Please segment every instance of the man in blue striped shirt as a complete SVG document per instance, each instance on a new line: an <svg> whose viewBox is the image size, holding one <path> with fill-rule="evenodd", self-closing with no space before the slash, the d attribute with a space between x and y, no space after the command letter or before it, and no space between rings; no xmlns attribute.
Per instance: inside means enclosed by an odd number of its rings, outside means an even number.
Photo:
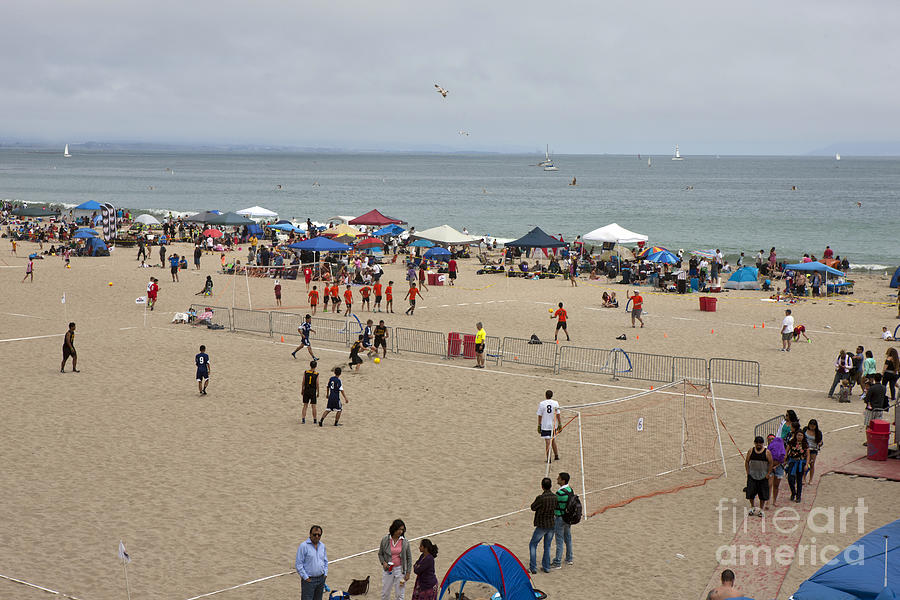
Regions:
<svg viewBox="0 0 900 600"><path fill-rule="evenodd" d="M301 578L301 600L322 600L328 569L328 560L325 545L321 542L322 528L314 524L310 529L309 538L300 544L298 548L295 563L295 568Z"/></svg>

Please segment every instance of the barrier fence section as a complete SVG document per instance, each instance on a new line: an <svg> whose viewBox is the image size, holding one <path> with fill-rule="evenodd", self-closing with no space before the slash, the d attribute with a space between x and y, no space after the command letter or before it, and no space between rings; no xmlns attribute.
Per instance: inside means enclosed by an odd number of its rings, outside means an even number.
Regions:
<svg viewBox="0 0 900 600"><path fill-rule="evenodd" d="M752 387L756 387L759 396L761 384L760 364L756 361L720 358L709 358L709 380L713 383Z"/></svg>
<svg viewBox="0 0 900 600"><path fill-rule="evenodd" d="M635 379L662 382L671 382L674 371L674 357L670 356L632 352L613 352L613 360L615 367L613 373L619 378Z"/></svg>
<svg viewBox="0 0 900 600"><path fill-rule="evenodd" d="M755 426L754 433L754 437L760 436L766 439L769 434L779 436L784 417L779 415L774 417Z"/></svg>
<svg viewBox="0 0 900 600"><path fill-rule="evenodd" d="M232 317L230 309L226 307L213 306L204 304L191 304L191 309L199 315L209 309L213 312L213 316L211 322L222 326L230 331L233 330L232 323Z"/></svg>
<svg viewBox="0 0 900 600"><path fill-rule="evenodd" d="M395 330L394 339L396 352L405 352L403 351L439 356L448 356L448 345L447 336L440 332L426 331L397 327Z"/></svg>
<svg viewBox="0 0 900 600"><path fill-rule="evenodd" d="M684 379L695 382L703 383L707 383L709 379L709 369L707 361L703 358L687 357L681 357L675 356L673 359L672 369L673 367L672 381L678 381Z"/></svg>
<svg viewBox="0 0 900 600"><path fill-rule="evenodd" d="M486 336L485 341L485 351L484 353L485 363L496 365L500 365L501 353L501 341L499 337L493 336Z"/></svg>
<svg viewBox="0 0 900 600"><path fill-rule="evenodd" d="M504 337L500 353L501 361L505 363L508 362L549 368L556 372L559 345L546 343L530 343L531 340L518 338Z"/></svg>
<svg viewBox="0 0 900 600"><path fill-rule="evenodd" d="M232 309L232 330L237 331L244 331L260 333L271 335L271 317L269 312L237 308Z"/></svg>

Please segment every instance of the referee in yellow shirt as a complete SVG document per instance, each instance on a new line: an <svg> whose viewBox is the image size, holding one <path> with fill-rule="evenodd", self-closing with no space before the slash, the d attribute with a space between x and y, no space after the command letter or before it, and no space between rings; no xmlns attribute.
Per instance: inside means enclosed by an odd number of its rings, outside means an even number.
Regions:
<svg viewBox="0 0 900 600"><path fill-rule="evenodd" d="M475 368L484 368L484 358L486 333L481 322L476 323L477 332L475 338L475 345L476 361Z"/></svg>

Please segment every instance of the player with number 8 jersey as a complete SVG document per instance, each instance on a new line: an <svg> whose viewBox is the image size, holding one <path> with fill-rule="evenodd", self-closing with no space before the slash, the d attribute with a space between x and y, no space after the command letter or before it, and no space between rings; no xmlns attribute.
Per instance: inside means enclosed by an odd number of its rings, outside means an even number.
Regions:
<svg viewBox="0 0 900 600"><path fill-rule="evenodd" d="M559 460L559 455L556 440L556 434L560 432L562 428L559 406L558 402L552 399L554 393L550 390L545 391L545 400L541 401L537 410L538 424L538 431L540 435L545 441L545 459L549 460L551 447L553 452L553 460Z"/></svg>

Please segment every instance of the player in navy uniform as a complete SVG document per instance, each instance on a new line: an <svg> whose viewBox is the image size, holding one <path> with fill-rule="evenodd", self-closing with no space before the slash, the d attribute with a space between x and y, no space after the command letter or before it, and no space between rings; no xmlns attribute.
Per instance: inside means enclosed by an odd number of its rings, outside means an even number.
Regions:
<svg viewBox="0 0 900 600"><path fill-rule="evenodd" d="M328 395L327 407L322 417L319 421L319 427L324 426L324 419L330 411L336 411L334 425L338 427L342 411L341 397L343 397L343 401L349 403L342 386L342 382L340 378L342 371L340 367L334 369L334 375L329 380L327 385Z"/></svg>
<svg viewBox="0 0 900 600"><path fill-rule="evenodd" d="M292 352L292 356L296 359L296 353L306 347L313 361L318 361L318 358L314 356L309 337L310 333L315 333L315 330L311 328L311 315L306 313L304 322L298 327L298 331L301 338L300 345Z"/></svg>
<svg viewBox="0 0 900 600"><path fill-rule="evenodd" d="M386 357L386 347L387 329L384 320L380 320L378 325L374 328L374 346L376 357L378 352L378 347L381 346L382 348L383 357Z"/></svg>
<svg viewBox="0 0 900 600"><path fill-rule="evenodd" d="M362 347L368 354L370 358L374 355L377 355L377 348L373 347L372 341L373 333L373 325L374 323L372 319L368 319L362 335Z"/></svg>
<svg viewBox="0 0 900 600"><path fill-rule="evenodd" d="M205 345L201 345L199 349L200 351L195 357L195 363L197 368L196 377L198 384L199 393L202 395L207 395L206 389L209 383L210 361L208 354L206 354L206 349Z"/></svg>
<svg viewBox="0 0 900 600"><path fill-rule="evenodd" d="M304 372L301 388L302 402L301 423L305 425L305 419L308 405L312 403L312 409L313 423L317 423L316 414L316 405L319 392L319 383L318 372L316 371L317 361L311 361L309 369Z"/></svg>

